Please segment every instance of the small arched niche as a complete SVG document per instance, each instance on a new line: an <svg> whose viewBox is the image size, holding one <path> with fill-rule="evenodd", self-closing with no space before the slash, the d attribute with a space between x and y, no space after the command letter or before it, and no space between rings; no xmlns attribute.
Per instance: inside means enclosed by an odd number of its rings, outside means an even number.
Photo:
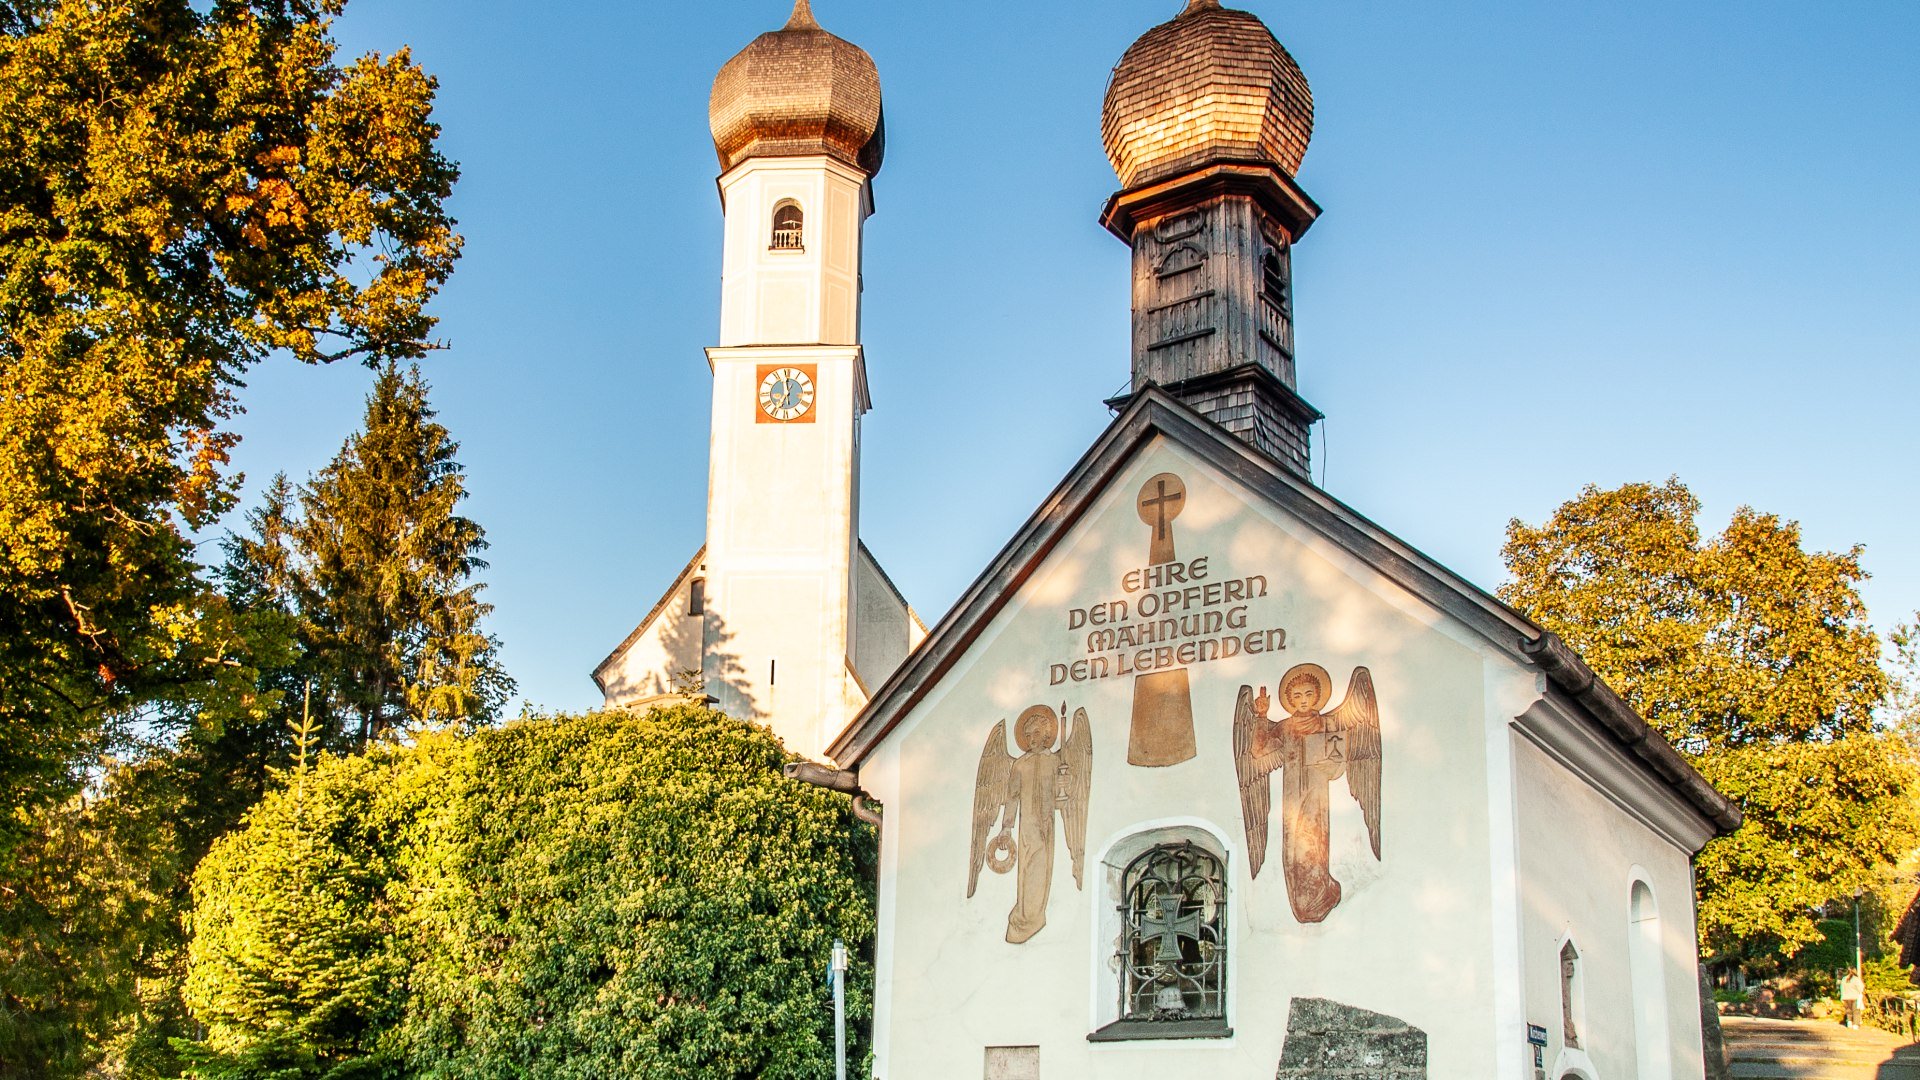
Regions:
<svg viewBox="0 0 1920 1080"><path fill-rule="evenodd" d="M779 251L804 251L804 213L800 205L793 199L784 199L775 204L773 211L769 249Z"/></svg>
<svg viewBox="0 0 1920 1080"><path fill-rule="evenodd" d="M1673 1080L1666 975L1662 942L1661 922L1654 893L1646 881L1635 879L1630 886L1629 909L1629 960L1634 1002L1634 1025L1638 1080Z"/></svg>
<svg viewBox="0 0 1920 1080"><path fill-rule="evenodd" d="M1584 983L1581 956L1574 942L1570 938L1564 941L1558 955L1560 983L1560 996L1564 1046L1570 1049L1581 1048L1581 1034L1584 1023Z"/></svg>

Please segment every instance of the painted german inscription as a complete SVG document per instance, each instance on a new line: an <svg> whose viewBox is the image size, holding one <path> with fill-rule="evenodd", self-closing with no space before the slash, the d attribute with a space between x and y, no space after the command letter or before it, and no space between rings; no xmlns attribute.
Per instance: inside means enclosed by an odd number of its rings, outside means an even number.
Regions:
<svg viewBox="0 0 1920 1080"><path fill-rule="evenodd" d="M1251 874L1257 878L1265 859L1271 803L1271 773L1282 772L1282 853L1290 905L1298 921L1320 923L1341 902L1341 885L1330 873L1330 784L1344 775L1349 792L1361 808L1375 859L1381 856L1381 744L1379 711L1371 674L1365 666L1354 669L1342 704L1327 711L1333 688L1331 675L1320 665L1308 663L1288 668L1277 687L1286 716L1279 721L1269 720L1270 700L1265 687L1240 687L1234 722L1234 748Z"/></svg>
<svg viewBox="0 0 1920 1080"><path fill-rule="evenodd" d="M1066 622L1078 655L1048 664L1050 686L1131 676L1135 679L1127 760L1137 766L1171 766L1194 758L1196 751L1188 668L1206 662L1281 651L1286 645L1286 631L1257 623L1253 615L1254 602L1268 597L1269 583L1265 575L1234 576L1217 574L1210 555L1180 560L1172 524L1185 508L1188 495L1183 479L1170 471L1148 478L1136 497L1136 512L1149 529L1148 564L1121 574L1119 595L1069 609Z"/></svg>
<svg viewBox="0 0 1920 1080"><path fill-rule="evenodd" d="M1044 926L1053 868L1055 813L1061 816L1076 887L1082 887L1087 811L1092 772L1092 736L1085 709L1076 709L1063 736L1062 723L1067 713L1065 703L1057 713L1047 705L1032 705L1015 721L1015 741L1022 753L1018 758L1007 751L1005 720L998 722L988 736L977 769L967 895L974 897L982 865L1001 875L1017 869L1015 899L1008 921L1006 940L1016 945L1027 941Z"/></svg>

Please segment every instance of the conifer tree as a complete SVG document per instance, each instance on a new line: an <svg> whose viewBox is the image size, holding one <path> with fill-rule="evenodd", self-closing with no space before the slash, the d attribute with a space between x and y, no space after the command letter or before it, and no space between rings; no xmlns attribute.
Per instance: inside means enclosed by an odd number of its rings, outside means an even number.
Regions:
<svg viewBox="0 0 1920 1080"><path fill-rule="evenodd" d="M313 684L315 712L326 717L336 737L354 747L412 723L473 725L492 719L515 685L498 664L498 641L480 626L492 606L479 599L484 529L456 511L466 492L456 444L427 401L428 387L416 368L382 370L367 403L363 428L347 440L332 462L297 491L279 476L250 518L252 534L230 542L226 582L237 604L280 604L296 618L303 657L279 676L283 702L300 701L293 684Z"/></svg>
<svg viewBox="0 0 1920 1080"><path fill-rule="evenodd" d="M451 271L461 243L443 206L458 171L437 150L433 79L404 52L341 62L331 28L345 0L97 3L81 0L0 1L0 743L0 889L37 808L56 807L78 790L91 763L163 724L171 735L198 721L199 701L246 665L218 599L199 576L191 534L231 507L236 479L227 467L238 390L249 368L275 352L309 363L418 357L431 347L427 303ZM16 1013L0 975L0 1013Z"/></svg>

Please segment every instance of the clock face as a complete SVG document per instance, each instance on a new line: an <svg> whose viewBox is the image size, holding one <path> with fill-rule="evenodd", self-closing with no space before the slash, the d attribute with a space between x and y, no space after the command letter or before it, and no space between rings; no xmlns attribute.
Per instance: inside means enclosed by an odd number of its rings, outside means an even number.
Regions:
<svg viewBox="0 0 1920 1080"><path fill-rule="evenodd" d="M759 384L758 403L763 416L773 421L788 422L807 417L814 403L815 389L812 371L797 366L778 366L765 371Z"/></svg>

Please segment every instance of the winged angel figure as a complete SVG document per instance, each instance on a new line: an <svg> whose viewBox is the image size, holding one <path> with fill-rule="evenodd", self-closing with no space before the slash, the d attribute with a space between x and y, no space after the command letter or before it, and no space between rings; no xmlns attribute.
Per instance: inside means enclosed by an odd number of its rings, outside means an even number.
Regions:
<svg viewBox="0 0 1920 1080"><path fill-rule="evenodd" d="M989 735L979 763L974 803L967 897L973 897L983 865L1002 875L1017 868L1016 898L1008 920L1006 940L1014 945L1027 941L1044 926L1053 867L1055 812L1063 817L1066 844L1071 857L1076 889L1082 885L1087 810L1092 768L1092 736L1085 709L1076 709L1063 739L1060 725L1067 709L1064 703L1059 713L1044 704L1026 709L1015 722L1015 739L1023 755L1014 758L1006 749L1006 720L997 723Z"/></svg>
<svg viewBox="0 0 1920 1080"><path fill-rule="evenodd" d="M1344 775L1349 792L1361 807L1375 859L1380 857L1381 749L1379 710L1371 674L1364 666L1353 671L1345 699L1334 709L1322 711L1332 695L1332 676L1317 664L1299 664L1288 670L1277 687L1288 715L1278 722L1267 719L1270 704L1266 688L1240 687L1234 726L1234 748L1251 872L1256 878L1264 862L1272 797L1269 777L1278 769L1282 774L1283 815L1281 824L1284 867L1290 904L1299 922L1318 923L1341 902L1341 884L1330 875L1329 785Z"/></svg>

